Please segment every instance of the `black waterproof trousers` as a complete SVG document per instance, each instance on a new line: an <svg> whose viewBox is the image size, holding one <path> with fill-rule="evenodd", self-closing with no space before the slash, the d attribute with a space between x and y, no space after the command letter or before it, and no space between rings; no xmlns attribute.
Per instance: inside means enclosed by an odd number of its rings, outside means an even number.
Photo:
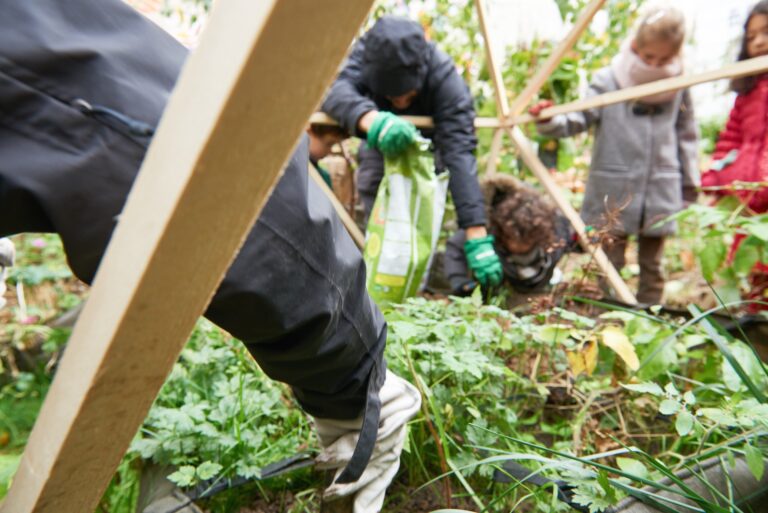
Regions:
<svg viewBox="0 0 768 513"><path fill-rule="evenodd" d="M75 275L89 283L93 278L187 52L175 40L118 0L38 0L32 1L0 0L0 236L33 231L59 233ZM379 414L378 391L384 378L383 350L387 331L381 314L366 292L363 259L321 191L307 176L307 140L302 139L269 201L210 304L206 316L244 342L263 369L273 378L290 384L303 407L314 416L348 420L366 414L360 444L342 480L355 480L365 467L375 438ZM259 162L253 162L253 174L260 173Z"/></svg>

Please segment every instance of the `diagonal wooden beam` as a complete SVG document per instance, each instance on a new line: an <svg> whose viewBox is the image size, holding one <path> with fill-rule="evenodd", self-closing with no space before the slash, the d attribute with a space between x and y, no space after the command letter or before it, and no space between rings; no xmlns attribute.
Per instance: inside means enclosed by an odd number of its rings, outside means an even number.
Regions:
<svg viewBox="0 0 768 513"><path fill-rule="evenodd" d="M504 142L503 138L505 133L503 129L495 129L489 152L487 157L486 170L486 175L491 176L497 172L498 161Z"/></svg>
<svg viewBox="0 0 768 513"><path fill-rule="evenodd" d="M636 100L640 98L665 92L683 89L699 84L724 79L734 78L762 73L768 71L768 56L763 56L741 61L718 69L690 75L686 75L660 80L640 85L612 91L595 96L556 106L542 110L538 119L546 119L557 115L603 107L619 103ZM529 114L517 115L506 120L508 125L522 124L537 120Z"/></svg>
<svg viewBox="0 0 768 513"><path fill-rule="evenodd" d="M501 70L496 61L491 54L491 47L488 39L487 14L482 0L474 0L479 23L481 31L486 42L485 46L486 50L486 61L493 84L497 110L497 118L500 122L506 119L510 114L507 92L505 87ZM498 159L503 146L504 131L499 129L495 129L489 153L487 158L486 171L486 175L492 175L496 173Z"/></svg>
<svg viewBox="0 0 768 513"><path fill-rule="evenodd" d="M527 138L519 127L515 127L507 129L513 143L525 163L534 173L573 227L578 237L580 244L585 251L590 254L603 273L619 299L626 304L633 305L637 304L637 300L618 272L600 247L592 244L586 232L586 227L580 216L563 195L559 187L537 155Z"/></svg>
<svg viewBox="0 0 768 513"><path fill-rule="evenodd" d="M308 172L310 177L325 194L333 206L342 223L358 248L362 251L365 245L365 237L352 218L338 199L332 190L323 179L319 172L309 163Z"/></svg>
<svg viewBox="0 0 768 513"><path fill-rule="evenodd" d="M527 138L518 127L507 129L514 145L527 165L542 184L569 221L578 235L580 243L585 250L593 255L594 259L605 275L607 280L616 292L619 299L628 304L637 304L636 299L607 257L601 248L592 246L586 234L585 226L579 215L566 199L544 165L534 151ZM481 24L481 29L485 44L489 69L498 69L495 63L495 57L485 24ZM505 87L499 73L493 74L497 98L506 97ZM479 12L483 10L482 0L475 0ZM484 18L484 14L479 14L480 19Z"/></svg>
<svg viewBox="0 0 768 513"><path fill-rule="evenodd" d="M586 29L596 14L602 7L606 0L592 0L585 8L565 38L560 42L537 72L528 82L525 88L514 100L507 115L516 116L525 110L528 104L539 91L557 67L564 56L570 51Z"/></svg>
<svg viewBox="0 0 768 513"><path fill-rule="evenodd" d="M219 0L199 46L186 63L99 270L88 301L70 339L68 347L39 416L11 488L0 510L4 513L84 513L94 511L114 471L140 425L198 318L269 196L308 119L331 80L373 1L350 2L346 0ZM317 26L334 28L317 32Z"/></svg>

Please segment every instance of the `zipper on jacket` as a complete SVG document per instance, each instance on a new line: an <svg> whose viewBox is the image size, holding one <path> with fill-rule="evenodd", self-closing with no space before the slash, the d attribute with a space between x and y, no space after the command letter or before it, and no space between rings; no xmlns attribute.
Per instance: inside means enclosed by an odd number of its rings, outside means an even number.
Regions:
<svg viewBox="0 0 768 513"><path fill-rule="evenodd" d="M131 118L117 111L103 106L93 105L83 99L79 98L72 101L71 105L80 111L85 115L104 120L112 125L116 124L126 129L130 135L144 137L149 137L153 136L155 129L152 125Z"/></svg>

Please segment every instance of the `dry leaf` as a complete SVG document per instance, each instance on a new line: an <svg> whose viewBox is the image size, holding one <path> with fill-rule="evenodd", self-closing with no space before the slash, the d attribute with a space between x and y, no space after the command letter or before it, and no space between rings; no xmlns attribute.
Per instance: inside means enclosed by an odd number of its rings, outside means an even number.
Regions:
<svg viewBox="0 0 768 513"><path fill-rule="evenodd" d="M575 351L567 351L567 357L572 371L575 376L585 372L589 377L597 366L598 348L597 342L593 339L588 339L580 344Z"/></svg>
<svg viewBox="0 0 768 513"><path fill-rule="evenodd" d="M615 352L624 362L630 370L635 371L639 368L639 360L634 347L622 329L616 326L607 326L601 333L601 339L603 344Z"/></svg>

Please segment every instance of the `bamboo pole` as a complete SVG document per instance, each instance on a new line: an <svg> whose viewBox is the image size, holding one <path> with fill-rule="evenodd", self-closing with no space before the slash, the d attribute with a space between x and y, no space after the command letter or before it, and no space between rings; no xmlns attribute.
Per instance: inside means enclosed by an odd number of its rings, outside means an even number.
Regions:
<svg viewBox="0 0 768 513"><path fill-rule="evenodd" d="M365 237L344 207L336 197L332 190L323 179L315 168L310 164L308 168L309 175L330 200L342 223L358 248L362 251L365 244Z"/></svg>
<svg viewBox="0 0 768 513"><path fill-rule="evenodd" d="M219 0L198 48L187 60L98 271L91 292L37 420L8 495L0 508L1 513L85 513L94 511L115 470L195 324L271 192L312 111L321 98L372 2L339 0ZM317 32L317 26L334 26L334 30Z"/></svg>
<svg viewBox="0 0 768 513"><path fill-rule="evenodd" d="M566 37L556 47L545 62L528 82L523 91L514 99L509 111L509 115L516 116L524 111L531 99L536 95L559 64L562 59L573 47L596 14L602 7L606 0L592 0L585 8Z"/></svg>

